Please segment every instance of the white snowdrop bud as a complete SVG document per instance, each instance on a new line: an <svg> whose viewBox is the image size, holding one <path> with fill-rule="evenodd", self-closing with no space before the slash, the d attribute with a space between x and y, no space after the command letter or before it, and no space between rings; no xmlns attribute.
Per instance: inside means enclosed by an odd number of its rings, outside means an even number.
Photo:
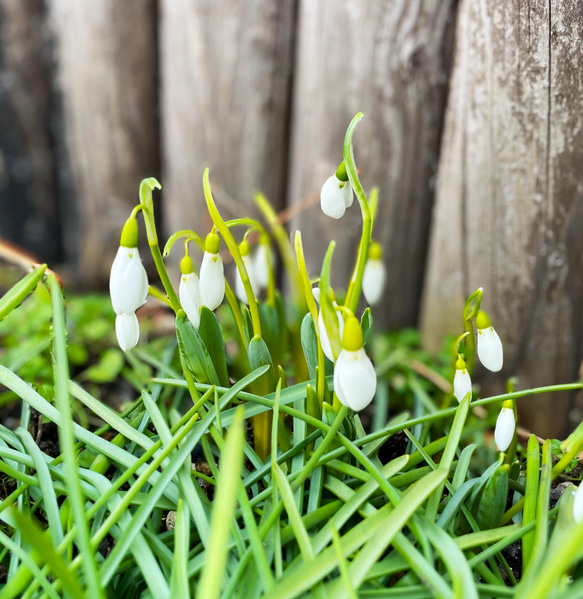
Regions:
<svg viewBox="0 0 583 599"><path fill-rule="evenodd" d="M347 319L342 338L342 348L334 367L334 390L340 402L355 411L359 411L365 408L373 399L376 391L377 379L373 364L365 352L363 345L364 341L362 329L356 317L351 316Z"/></svg>
<svg viewBox="0 0 583 599"><path fill-rule="evenodd" d="M479 311L475 319L477 331L477 354L480 361L486 368L494 372L500 371L503 364L503 347L499 336L491 325L488 317L483 311Z"/></svg>
<svg viewBox="0 0 583 599"><path fill-rule="evenodd" d="M497 447L501 452L505 452L509 447L515 432L515 419L512 399L508 400L503 403L501 411L497 419L494 436Z"/></svg>
<svg viewBox="0 0 583 599"><path fill-rule="evenodd" d="M224 267L219 252L219 236L213 231L207 235L205 242L205 250L200 271L199 288L201 304L212 310L216 309L223 301L225 292Z"/></svg>
<svg viewBox="0 0 583 599"><path fill-rule="evenodd" d="M370 306L376 305L381 300L386 278L386 271L382 256L382 248L377 242L373 242L370 247L368 253L368 258L363 272L362 289L365 298Z"/></svg>
<svg viewBox="0 0 583 599"><path fill-rule="evenodd" d="M137 345L139 338L139 327L135 311L146 302L148 290L148 283L147 274L141 261L139 251L137 247L138 237L137 223L133 215L126 222L122 231L120 246L112 265L110 277L110 294L113 308L117 315L116 322L116 333L121 350L128 351Z"/></svg>
<svg viewBox="0 0 583 599"><path fill-rule="evenodd" d="M471 379L464 360L460 358L456 362L456 372L455 372L453 385L454 389L454 394L459 403L469 393L470 395L470 402L472 397L472 388Z"/></svg>
<svg viewBox="0 0 583 599"><path fill-rule="evenodd" d="M321 192L321 206L322 210L326 215L336 219L341 218L345 212L353 203L353 198L352 189L349 181L344 162L342 162L338 168L336 174L328 178L322 187Z"/></svg>

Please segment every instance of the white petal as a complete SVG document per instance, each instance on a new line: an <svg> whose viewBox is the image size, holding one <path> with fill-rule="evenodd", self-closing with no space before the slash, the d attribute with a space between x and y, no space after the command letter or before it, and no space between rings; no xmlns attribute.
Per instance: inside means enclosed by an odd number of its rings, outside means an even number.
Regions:
<svg viewBox="0 0 583 599"><path fill-rule="evenodd" d="M477 342L477 354L482 364L488 369L494 372L500 371L503 364L503 348L500 338L492 326L484 329L478 329Z"/></svg>
<svg viewBox="0 0 583 599"><path fill-rule="evenodd" d="M576 523L579 524L583 521L583 485L581 483L574 494L573 511L573 516Z"/></svg>
<svg viewBox="0 0 583 599"><path fill-rule="evenodd" d="M472 397L472 386L470 376L466 368L462 369L456 369L453 385L454 389L454 395L460 403L465 397L469 392L470 396L470 402Z"/></svg>
<svg viewBox="0 0 583 599"><path fill-rule="evenodd" d="M245 265L253 293L256 297L258 295L259 291L256 279L253 261L249 255L242 257ZM238 268L236 268L235 275L235 293L238 299L242 302L248 304L248 299Z"/></svg>
<svg viewBox="0 0 583 599"><path fill-rule="evenodd" d="M343 349L337 359L334 371L334 390L341 403L349 407L355 411L359 411L366 407L373 399L376 391L377 379L373 365L362 347L359 351L351 352Z"/></svg>
<svg viewBox="0 0 583 599"><path fill-rule="evenodd" d="M382 260L373 260L369 259L366 263L363 274L362 288L365 298L369 305L375 305L381 299L386 277L385 267Z"/></svg>
<svg viewBox="0 0 583 599"><path fill-rule="evenodd" d="M269 279L269 249L267 245L263 243L260 243L255 253L253 263L253 269L258 292L267 288Z"/></svg>
<svg viewBox="0 0 583 599"><path fill-rule="evenodd" d="M197 275L194 273L185 274L187 275L182 274L179 289L179 298L182 307L193 326L198 329L200 324L200 301L199 283Z"/></svg>
<svg viewBox="0 0 583 599"><path fill-rule="evenodd" d="M200 288L201 304L212 310L216 309L222 302L224 298L225 288L224 269L222 261L219 254L213 254L205 252L203 258L200 271Z"/></svg>
<svg viewBox="0 0 583 599"><path fill-rule="evenodd" d="M513 438L515 430L515 421L513 408L503 408L502 409L497 419L494 436L496 444L499 450L503 452L507 450Z"/></svg>
<svg viewBox="0 0 583 599"><path fill-rule="evenodd" d="M337 179L335 175L333 175L326 180L321 190L321 206L322 210L326 215L336 219L340 218L344 215L346 208L346 192L344 189L346 186L351 187L347 181L341 188L342 182Z"/></svg>
<svg viewBox="0 0 583 599"><path fill-rule="evenodd" d="M319 329L320 341L323 351L325 355L330 361L334 362L334 358L332 349L328 334L325 325L322 313L320 310L318 317L318 325ZM339 312L336 312L338 320L339 332L339 336L342 340L342 336L344 327L344 322Z"/></svg>
<svg viewBox="0 0 583 599"><path fill-rule="evenodd" d="M312 291L314 298L319 305L320 302L320 290L318 286L312 288Z"/></svg>
<svg viewBox="0 0 583 599"><path fill-rule="evenodd" d="M110 292L113 309L118 314L123 313L130 314L134 312L145 302L148 291L148 279L137 248L128 248L120 246L113 262L110 277Z"/></svg>
<svg viewBox="0 0 583 599"><path fill-rule="evenodd" d="M117 338L121 349L124 351L128 351L137 345L139 338L139 325L137 317L135 313L122 313L117 315L115 326Z"/></svg>
<svg viewBox="0 0 583 599"><path fill-rule="evenodd" d="M348 208L353 204L353 196L351 184L348 180L344 185L341 190L343 195L343 198L345 203L345 207Z"/></svg>

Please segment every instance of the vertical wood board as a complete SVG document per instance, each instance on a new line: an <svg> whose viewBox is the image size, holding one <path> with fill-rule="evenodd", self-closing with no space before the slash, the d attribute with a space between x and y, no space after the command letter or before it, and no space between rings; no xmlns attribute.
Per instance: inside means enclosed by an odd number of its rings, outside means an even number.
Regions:
<svg viewBox="0 0 583 599"><path fill-rule="evenodd" d="M386 300L374 311L376 323L381 327L396 328L416 323L424 270L433 188L446 95L452 31L456 2L432 0L324 0L320 2L300 1L292 128L292 152L287 201L292 204L307 198L314 204L293 221L292 227L303 230L310 275L318 275L327 245L333 239L337 241L332 278L334 285L346 288L360 235L361 217L357 202L339 222L325 216L318 205L320 189L325 180L334 173L341 160L344 135L349 122L358 111L366 116L358 126L354 138L355 156L365 190L378 186L380 190L378 216L373 234L384 246L388 278L385 293Z"/></svg>
<svg viewBox="0 0 583 599"><path fill-rule="evenodd" d="M458 21L456 54L438 180L437 199L423 309L423 330L427 345L436 349L445 333L462 331L461 312L465 297L480 285L484 288L484 306L505 345L505 364L499 382L506 376L518 375L520 388L570 381L576 377L581 358L581 321L583 261L583 179L580 168L583 157L583 75L580 68L582 61L583 14L575 1L561 2L462 1ZM530 398L523 405L522 422L541 435L564 435L572 398L563 393L559 396ZM493 381L496 377L489 375L483 381Z"/></svg>

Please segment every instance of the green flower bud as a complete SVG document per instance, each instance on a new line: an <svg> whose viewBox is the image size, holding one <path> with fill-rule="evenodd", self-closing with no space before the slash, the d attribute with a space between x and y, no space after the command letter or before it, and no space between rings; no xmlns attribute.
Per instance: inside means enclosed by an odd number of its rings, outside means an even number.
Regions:
<svg viewBox="0 0 583 599"><path fill-rule="evenodd" d="M213 229L207 236L205 242L205 251L211 254L217 254L219 251L219 236Z"/></svg>
<svg viewBox="0 0 583 599"><path fill-rule="evenodd" d="M122 230L120 241L120 246L128 248L133 248L137 247L138 243L138 227L137 222L135 218L130 216L126 221Z"/></svg>
<svg viewBox="0 0 583 599"><path fill-rule="evenodd" d="M363 333L359 320L354 316L349 316L345 323L342 339L342 349L353 352L357 351L363 347L364 341Z"/></svg>
<svg viewBox="0 0 583 599"><path fill-rule="evenodd" d="M345 182L349 180L347 173L346 168L344 161L342 161L338 167L336 172L336 176L338 180Z"/></svg>
<svg viewBox="0 0 583 599"><path fill-rule="evenodd" d="M190 256L186 255L181 259L180 265L181 273L184 275L190 274L194 272L193 264L191 259Z"/></svg>

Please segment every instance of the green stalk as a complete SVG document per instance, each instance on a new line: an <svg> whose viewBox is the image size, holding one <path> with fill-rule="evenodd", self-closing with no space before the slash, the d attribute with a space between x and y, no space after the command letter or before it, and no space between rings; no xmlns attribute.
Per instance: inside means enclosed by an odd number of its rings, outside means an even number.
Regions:
<svg viewBox="0 0 583 599"><path fill-rule="evenodd" d="M325 358L321 343L318 322L318 312L315 300L312 291L312 287L307 269L303 248L301 233L300 231L296 231L294 242L297 260L297 268L300 279L299 280L300 284L303 289L304 298L313 320L315 333L318 343L318 370L316 390L320 406L322 406L324 400L325 380Z"/></svg>
<svg viewBox="0 0 583 599"><path fill-rule="evenodd" d="M350 286L346 298L345 304L354 314L356 311L362 287L362 280L372 233L372 217L370 207L360 181L354 158L352 144L352 137L356 126L363 117L362 113L358 113L353 119L347 130L344 143L344 161L351 186L355 193L360 204L363 222L362 234L359 246L354 284Z"/></svg>
<svg viewBox="0 0 583 599"><path fill-rule="evenodd" d="M94 598L100 598L104 597L95 557L95 553L91 544L88 524L85 511L85 501L80 483L73 431L73 422L69 392L69 375L64 304L61 287L57 277L51 273L48 277L53 313L53 362L56 402L62 417L62 422L58 430L61 451L64 456L64 466L69 499L72 511L73 518L77 528L77 539L89 597Z"/></svg>
<svg viewBox="0 0 583 599"><path fill-rule="evenodd" d="M249 305L253 326L254 335L259 335L261 338L261 326L259 313L256 299L251 286L248 273L239 250L238 245L230 232L228 227L218 211L214 201L210 187L209 176L209 169L206 167L203 177L203 188L208 210L216 228L221 234L237 266L245 291Z"/></svg>
<svg viewBox="0 0 583 599"><path fill-rule="evenodd" d="M304 297L301 290L302 286L302 282L300 273L297 268L292 247L286 229L279 221L277 215L268 201L263 194L259 193L254 197L256 202L268 223L279 248L280 253L288 278L295 302L303 313Z"/></svg>

